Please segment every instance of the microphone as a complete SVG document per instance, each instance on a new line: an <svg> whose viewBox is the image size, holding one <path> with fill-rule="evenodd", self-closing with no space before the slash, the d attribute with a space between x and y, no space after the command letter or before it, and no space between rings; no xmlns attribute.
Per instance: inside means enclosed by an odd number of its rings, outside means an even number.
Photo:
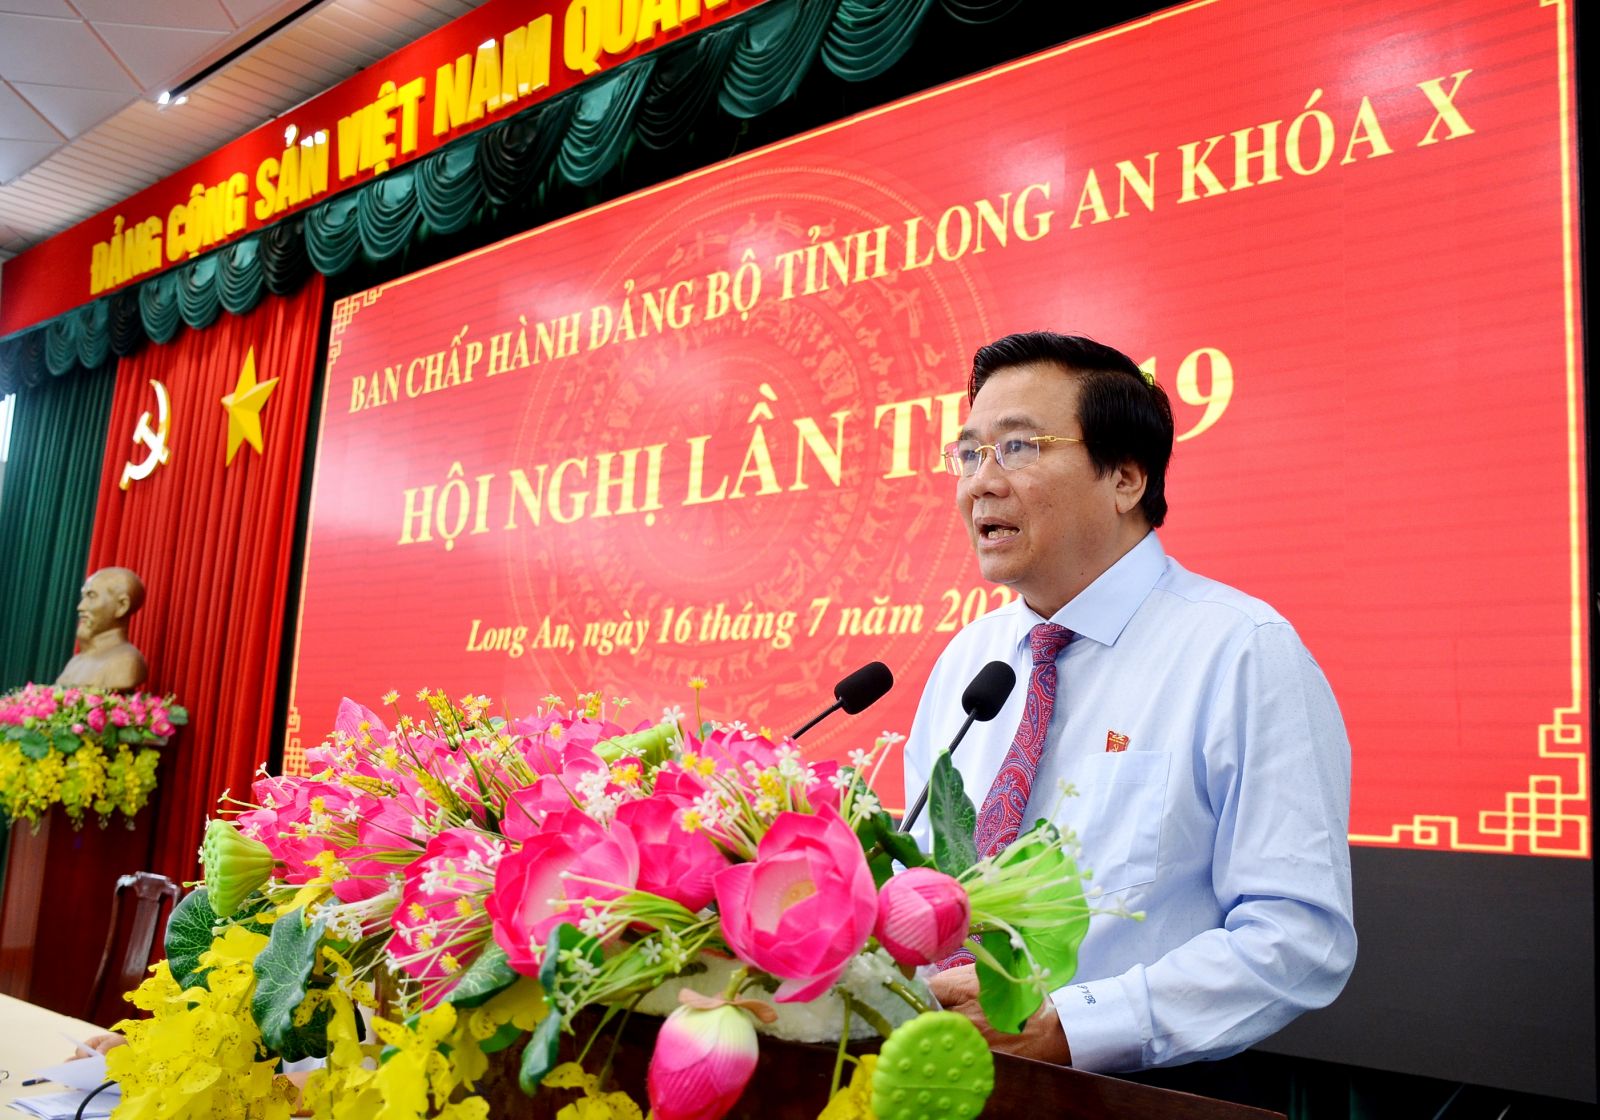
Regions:
<svg viewBox="0 0 1600 1120"><path fill-rule="evenodd" d="M887 693L893 687L894 679L889 667L879 661L875 661L856 670L839 681L834 688L835 702L791 734L790 738L796 739L829 715L841 709L850 715L859 714Z"/></svg>
<svg viewBox="0 0 1600 1120"><path fill-rule="evenodd" d="M991 661L980 670L962 694L961 703L967 717L947 748L946 753L952 754L974 722L986 722L992 720L1003 707L1015 684L1016 674L1010 665L1001 661ZM902 821L898 831L908 833L925 806L931 784L930 779Z"/></svg>

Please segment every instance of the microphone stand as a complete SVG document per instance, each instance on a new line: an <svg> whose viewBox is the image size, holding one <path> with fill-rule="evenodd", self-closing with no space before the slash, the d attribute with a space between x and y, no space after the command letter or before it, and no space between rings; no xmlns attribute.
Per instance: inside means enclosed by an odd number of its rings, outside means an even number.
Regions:
<svg viewBox="0 0 1600 1120"><path fill-rule="evenodd" d="M834 703L790 734L790 738L797 739L804 733L819 723L825 718L843 707L843 701L836 699Z"/></svg>

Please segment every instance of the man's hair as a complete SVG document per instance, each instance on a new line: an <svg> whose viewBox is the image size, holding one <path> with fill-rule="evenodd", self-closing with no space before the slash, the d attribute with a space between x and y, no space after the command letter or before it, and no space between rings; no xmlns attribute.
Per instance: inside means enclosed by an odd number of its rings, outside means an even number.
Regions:
<svg viewBox="0 0 1600 1120"><path fill-rule="evenodd" d="M1011 334L976 351L969 387L969 404L990 377L1005 369L1032 364L1052 364L1076 379L1079 387L1077 417L1088 454L1100 476L1131 460L1146 473L1146 487L1139 506L1152 528L1162 526L1168 509L1163 486L1174 443L1174 424L1167 395L1124 353L1088 338L1040 331Z"/></svg>

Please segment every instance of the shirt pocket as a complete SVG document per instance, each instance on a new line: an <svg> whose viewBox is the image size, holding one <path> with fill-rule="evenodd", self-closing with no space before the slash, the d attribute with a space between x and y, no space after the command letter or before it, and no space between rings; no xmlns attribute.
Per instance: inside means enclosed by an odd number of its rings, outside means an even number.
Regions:
<svg viewBox="0 0 1600 1120"><path fill-rule="evenodd" d="M1071 779L1077 788L1077 796L1066 799L1061 812L1061 823L1075 829L1083 849L1082 864L1093 871L1091 883L1111 892L1153 881L1158 871L1161 831L1170 758L1166 753L1152 750L1099 753L1084 759Z"/></svg>

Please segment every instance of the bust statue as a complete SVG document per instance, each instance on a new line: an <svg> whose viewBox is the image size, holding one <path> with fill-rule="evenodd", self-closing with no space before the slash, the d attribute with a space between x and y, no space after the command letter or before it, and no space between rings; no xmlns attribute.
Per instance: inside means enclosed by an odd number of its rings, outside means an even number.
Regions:
<svg viewBox="0 0 1600 1120"><path fill-rule="evenodd" d="M94 573L84 583L78 606L76 635L79 652L71 658L56 680L58 685L122 691L136 689L144 683L148 674L146 662L139 650L128 641L126 631L128 617L138 610L144 599L144 587L137 573L125 568L109 566Z"/></svg>

